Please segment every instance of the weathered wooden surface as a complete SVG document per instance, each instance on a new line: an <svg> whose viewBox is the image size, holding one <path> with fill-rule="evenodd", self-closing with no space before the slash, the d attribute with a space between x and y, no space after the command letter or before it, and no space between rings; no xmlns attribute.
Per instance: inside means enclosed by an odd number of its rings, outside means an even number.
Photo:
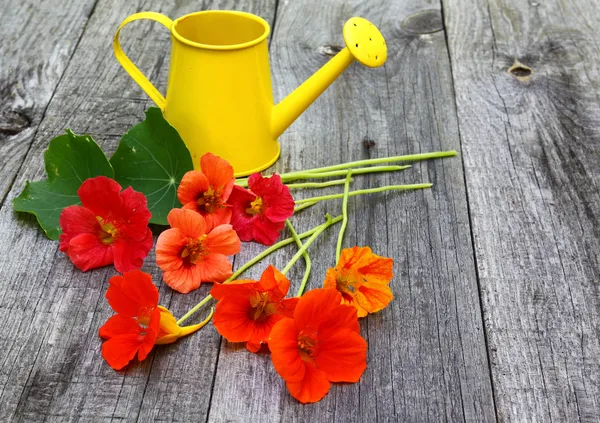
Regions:
<svg viewBox="0 0 600 423"><path fill-rule="evenodd" d="M386 311L362 320L362 335L369 341L368 368L360 382L354 385L334 385L328 396L315 406L302 406L287 394L284 384L271 366L269 356L249 355L244 348L222 342L209 421L245 421L268 422L308 421L367 422L402 421L493 421L495 417L472 254L462 168L460 159L417 164L414 169L390 177L356 178L356 188L385 184L429 180L437 185L430 191L382 195L350 201L351 221L346 246L370 244L376 253L395 258L394 301ZM373 157L459 148L459 141L448 57L443 33L435 26L434 33L423 36L402 29L404 19L423 8L420 2L328 1L299 0L279 4L271 50L274 90L279 100L285 96L330 58L321 53L343 43L341 27L353 15L369 17L385 33L390 51L386 67L373 70L354 64L281 138L284 154L276 169L311 167ZM312 249L315 265L310 286L321 287L326 269L334 264L335 232ZM319 222L326 211L338 215L341 204L332 202L306 212L296 219L305 229ZM432 32L429 23L414 23L415 31ZM296 286L302 277L297 272Z"/></svg>
<svg viewBox="0 0 600 423"><path fill-rule="evenodd" d="M3 202L29 149L57 85L70 61L95 5L96 0L89 0L74 2L68 0L47 2L15 2L8 0L2 0L0 4L2 22L0 29L0 205Z"/></svg>
<svg viewBox="0 0 600 423"><path fill-rule="evenodd" d="M537 2L398 1L284 0L190 2L174 0L71 2L45 0L38 4L4 5L0 31L0 92L2 96L0 131L0 239L0 415L0 421L331 421L597 421L600 417L600 372L598 271L598 131L600 124L597 29L599 13L590 0ZM271 48L274 94L279 100L320 67L343 42L340 29L347 18L360 14L378 25L388 40L389 58L385 68L370 70L355 64L282 136L282 158L273 169L280 171L337 163L344 160L447 149L462 150L463 157L419 164L401 174L356 179L355 188L427 180L435 184L432 190L351 199L351 226L345 245L371 245L376 253L395 258L394 301L386 310L362 321L361 333L369 341L368 368L359 384L335 386L319 404L301 406L290 397L266 355L252 355L242 346L226 343L211 326L172 345L157 348L145 362L116 373L101 360L97 329L111 313L104 297L112 267L82 274L41 233L32 218L14 213L9 205L28 179L43 178L42 154L49 140L67 127L93 135L110 155L127 128L140 121L150 102L112 57L111 36L121 20L138 10L154 10L176 17L192 11L212 8L246 10L262 16L273 25ZM164 27L138 21L122 31L123 48L164 93L168 71L169 36ZM179 316L208 293L209 285L185 296L164 287L151 254L144 267L160 286L161 302ZM326 268L333 264L335 228L311 248L314 260L311 287L320 287ZM309 209L295 220L300 231L321 222L324 212L340 213L336 202ZM281 268L295 249L289 247L269 260ZM248 244L236 260L237 266L260 250ZM295 292L304 267L300 261L290 273ZM515 58L533 69L531 77L524 68L507 73ZM18 120L23 111L29 119L24 130ZM259 265L247 275L257 277L263 269Z"/></svg>
<svg viewBox="0 0 600 423"><path fill-rule="evenodd" d="M597 39L600 15L596 2L582 0L520 1L478 1L444 0L445 13L453 72L477 265L491 361L498 418L503 421L598 421L600 417L600 264L599 260L600 178L600 46ZM516 60L526 66L519 69L507 72Z"/></svg>

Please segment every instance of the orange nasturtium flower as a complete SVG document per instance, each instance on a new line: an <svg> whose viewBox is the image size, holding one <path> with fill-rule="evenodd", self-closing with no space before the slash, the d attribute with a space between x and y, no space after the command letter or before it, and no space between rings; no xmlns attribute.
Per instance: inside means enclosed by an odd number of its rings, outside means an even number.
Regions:
<svg viewBox="0 0 600 423"><path fill-rule="evenodd" d="M230 224L232 213L231 207L226 203L232 191L235 181L233 168L226 160L207 152L201 158L201 171L189 171L183 177L177 191L177 195L184 208L193 210L201 214L206 219L207 230L222 224Z"/></svg>
<svg viewBox="0 0 600 423"><path fill-rule="evenodd" d="M393 259L374 255L369 247L356 247L342 250L339 261L335 267L328 269L324 283L324 288L336 288L342 295L343 304L352 305L357 309L358 317L363 317L370 313L374 313L386 307L393 298L389 284L393 276Z"/></svg>
<svg viewBox="0 0 600 423"><path fill-rule="evenodd" d="M357 314L355 308L341 304L341 294L333 289L316 289L308 292L301 297L295 309L293 318L285 318L276 323L272 330L268 341L273 364L276 370L285 381L290 394L302 403L318 402L329 392L331 382L357 382L366 368L366 358L367 344L360 334Z"/></svg>
<svg viewBox="0 0 600 423"><path fill-rule="evenodd" d="M156 244L156 263L164 271L163 278L168 286L182 293L186 293L199 287L202 282L221 282L232 275L232 265L227 256L236 254L240 251L241 243L236 233L229 224L219 225L208 231L205 219L199 214L193 211L184 209L172 209L167 218L171 228L161 233Z"/></svg>
<svg viewBox="0 0 600 423"><path fill-rule="evenodd" d="M102 355L109 365L116 370L120 370L128 364L137 355L139 361L145 360L154 345L171 343L182 337L188 335L196 331L206 324L208 320L195 325L180 327L169 310L158 305L159 294L157 289L153 283L150 275L139 270L134 270L125 273L121 276L115 276L110 279L106 297L112 309L117 313L108 319L106 323L99 329L99 335L106 340L102 346Z"/></svg>
<svg viewBox="0 0 600 423"><path fill-rule="evenodd" d="M230 342L246 342L247 349L252 352L256 352L267 342L272 328L277 322L285 317L292 317L298 298L284 298L288 292L290 285L289 281L281 272L271 265L263 273L259 281L249 280L240 280L229 283L216 285L211 289L211 294L218 302L216 306L213 323L218 332Z"/></svg>

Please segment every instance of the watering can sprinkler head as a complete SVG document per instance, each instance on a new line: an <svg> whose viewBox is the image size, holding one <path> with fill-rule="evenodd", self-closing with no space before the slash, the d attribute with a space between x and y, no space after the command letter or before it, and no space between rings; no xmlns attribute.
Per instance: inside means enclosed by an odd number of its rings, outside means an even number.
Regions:
<svg viewBox="0 0 600 423"><path fill-rule="evenodd" d="M346 45L355 60L368 67L375 68L381 66L386 62L387 56L387 48L385 40L376 26L364 18L357 17L353 17L346 22L343 29L343 34Z"/></svg>
<svg viewBox="0 0 600 423"><path fill-rule="evenodd" d="M272 137L276 140L285 130L354 60L368 67L375 68L383 65L387 58L387 48L386 43L382 35L375 25L362 17L353 17L346 22L343 29L343 34L346 45L340 52L294 91L278 104L274 106L272 116Z"/></svg>

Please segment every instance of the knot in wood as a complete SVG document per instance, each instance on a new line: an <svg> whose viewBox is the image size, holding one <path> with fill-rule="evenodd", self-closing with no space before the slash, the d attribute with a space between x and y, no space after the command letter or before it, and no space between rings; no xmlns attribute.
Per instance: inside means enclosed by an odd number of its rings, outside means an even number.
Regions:
<svg viewBox="0 0 600 423"><path fill-rule="evenodd" d="M443 24L441 12L440 10L424 10L408 16L402 23L402 28L409 33L418 34L431 34L443 30Z"/></svg>

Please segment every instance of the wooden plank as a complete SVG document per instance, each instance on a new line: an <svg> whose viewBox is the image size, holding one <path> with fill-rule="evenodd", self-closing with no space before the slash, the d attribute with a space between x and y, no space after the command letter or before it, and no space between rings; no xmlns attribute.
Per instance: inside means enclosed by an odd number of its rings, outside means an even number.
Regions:
<svg viewBox="0 0 600 423"><path fill-rule="evenodd" d="M3 241L0 245L0 308L4 317L0 323L0 404L0 420L34 420L102 421L126 419L146 421L151 418L186 421L201 419L208 407L211 385L197 382L212 379L219 342L218 334L208 330L168 347L160 348L141 364L133 365L125 372L116 372L106 365L100 355L101 342L96 332L111 313L104 297L109 277L116 273L112 268L99 269L84 274L75 269L63 253L57 251L58 244L44 237L32 218L14 213L9 203L22 188L26 179L43 178L43 152L49 140L69 127L78 133L86 132L94 136L108 153L113 152L121 135L130 127L143 119L143 110L151 105L141 90L118 65L112 54L112 37L117 26L126 16L140 10L153 10L177 17L202 7L195 3L153 1L135 2L116 0L102 0L98 4L74 55L41 123L23 167L0 212L0 231ZM163 92L167 81L169 34L162 26L141 22L124 29L122 37L124 48L138 65ZM176 295L162 283L152 253L142 270L152 273L160 288L161 304L169 306L177 315L206 295L206 287L188 296ZM231 2L205 2L203 7L243 8L269 18L273 15L274 3L267 0L239 7Z"/></svg>
<svg viewBox="0 0 600 423"><path fill-rule="evenodd" d="M456 159L419 164L404 174L363 179L357 176L356 187L426 180L436 183L433 190L403 194L393 193L350 201L351 222L346 245L371 245L377 253L395 258L395 278L392 285L396 298L387 310L363 320L361 332L369 342L368 367L359 384L337 386L317 405L302 406L289 395L266 355L251 355L241 345L222 344L208 421L251 421L255 422L322 421L493 421L495 417L475 273L461 161ZM425 7L418 1L320 2L305 0L280 3L271 50L275 96L281 99L329 59L328 54L344 43L340 32L344 21L354 15L364 16L379 26L387 39L390 51L387 66L373 71L353 64L281 138L283 157L274 169L281 171L338 163L344 160L460 148L448 57L439 8L414 16ZM320 287L326 270L334 261L335 230L312 249L314 269L310 287ZM296 219L302 231L320 222L326 210L337 215L341 205L334 203L310 209ZM269 261L281 267L291 255L289 251ZM301 265L292 274L294 293L303 272Z"/></svg>
<svg viewBox="0 0 600 423"><path fill-rule="evenodd" d="M600 53L597 37L600 10L589 1L479 1L443 0L455 88L477 262L491 361L498 417L502 421L596 421L600 419L600 310L599 279L600 159L600 74L598 68ZM525 66L509 72L516 60Z"/></svg>
<svg viewBox="0 0 600 423"><path fill-rule="evenodd" d="M88 0L76 2L64 0L54 0L50 2L15 2L2 0L0 4L2 12L2 23L0 27L0 104L0 205L3 202L30 146L50 100L73 54L95 4L97 0Z"/></svg>

